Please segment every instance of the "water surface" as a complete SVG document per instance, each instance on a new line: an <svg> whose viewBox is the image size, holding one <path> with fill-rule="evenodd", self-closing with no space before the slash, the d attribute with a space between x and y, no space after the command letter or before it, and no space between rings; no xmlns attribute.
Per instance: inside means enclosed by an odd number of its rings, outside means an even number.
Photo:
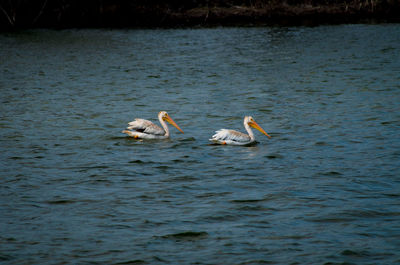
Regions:
<svg viewBox="0 0 400 265"><path fill-rule="evenodd" d="M400 169L400 28L398 24L303 27L183 29L165 30L36 30L0 35L0 159L0 260L5 264L337 264L394 264L400 262ZM157 122L157 112L165 109L183 130L184 135L171 126L172 139L159 141L138 141L121 134L127 122L139 117ZM257 145L248 147L216 146L207 141L216 129L227 128L244 131L242 118L250 114L273 138L268 138L256 131Z"/></svg>

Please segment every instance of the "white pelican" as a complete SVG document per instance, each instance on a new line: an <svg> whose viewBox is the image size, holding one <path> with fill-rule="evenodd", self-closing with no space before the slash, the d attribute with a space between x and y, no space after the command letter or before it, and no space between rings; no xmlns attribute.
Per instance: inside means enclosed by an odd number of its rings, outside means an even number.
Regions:
<svg viewBox="0 0 400 265"><path fill-rule="evenodd" d="M251 116L244 116L244 126L249 135L234 130L226 129L221 129L217 131L215 135L212 136L212 139L208 139L216 144L231 145L247 145L255 142L255 138L253 133L250 127L252 127L258 130L270 138L272 137L266 133L255 121Z"/></svg>
<svg viewBox="0 0 400 265"><path fill-rule="evenodd" d="M163 128L162 128L148 120L136 118L134 121L128 123L129 126L126 128L129 130L123 130L122 133L125 133L130 136L135 138L135 139L139 138L146 139L165 139L169 138L170 133L167 124L164 122L166 121L170 123L174 126L181 132L184 133L180 128L165 111L159 111L158 118Z"/></svg>

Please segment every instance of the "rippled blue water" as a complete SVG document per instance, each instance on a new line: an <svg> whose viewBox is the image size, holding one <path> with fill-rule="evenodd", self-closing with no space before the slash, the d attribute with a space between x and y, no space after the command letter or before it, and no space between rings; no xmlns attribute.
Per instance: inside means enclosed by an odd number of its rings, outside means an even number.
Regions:
<svg viewBox="0 0 400 265"><path fill-rule="evenodd" d="M184 29L164 30L36 30L0 34L0 159L0 261L4 264L339 264L400 264L400 132L400 24L301 27ZM172 139L159 141L138 141L124 136L121 132L129 121L139 117L158 122L156 117L159 110L166 110L186 134L182 134L172 127ZM243 131L243 115L252 115L273 138L269 139L256 131L258 145L249 147L215 146L207 142L216 129L229 128Z"/></svg>

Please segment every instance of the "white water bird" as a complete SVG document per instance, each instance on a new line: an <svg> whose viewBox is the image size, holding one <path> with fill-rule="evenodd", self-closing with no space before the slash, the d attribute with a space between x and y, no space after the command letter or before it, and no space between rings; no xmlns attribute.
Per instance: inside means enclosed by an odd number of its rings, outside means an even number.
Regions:
<svg viewBox="0 0 400 265"><path fill-rule="evenodd" d="M272 137L266 133L255 121L251 116L244 116L244 126L249 135L234 130L226 129L221 129L217 131L215 135L212 136L212 139L208 139L216 144L229 145L247 145L255 142L255 138L253 132L250 127L252 127L258 130L269 138Z"/></svg>
<svg viewBox="0 0 400 265"><path fill-rule="evenodd" d="M126 129L121 132L137 139L139 138L144 139L165 139L169 138L170 134L169 129L165 121L169 122L171 124L175 127L181 132L184 133L181 129L171 118L166 111L159 111L158 118L162 127L162 128L148 120L136 118L134 121L128 123L127 131Z"/></svg>

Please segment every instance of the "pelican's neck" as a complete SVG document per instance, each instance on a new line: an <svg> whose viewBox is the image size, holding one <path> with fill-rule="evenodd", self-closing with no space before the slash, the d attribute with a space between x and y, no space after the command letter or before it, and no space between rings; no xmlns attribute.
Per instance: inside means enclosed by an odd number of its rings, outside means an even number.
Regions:
<svg viewBox="0 0 400 265"><path fill-rule="evenodd" d="M168 137L169 137L169 129L166 123L162 118L162 115L159 115L159 121L163 128L165 132L165 136Z"/></svg>
<svg viewBox="0 0 400 265"><path fill-rule="evenodd" d="M244 126L250 137L253 142L255 139L253 132L249 125L245 120L244 122Z"/></svg>

